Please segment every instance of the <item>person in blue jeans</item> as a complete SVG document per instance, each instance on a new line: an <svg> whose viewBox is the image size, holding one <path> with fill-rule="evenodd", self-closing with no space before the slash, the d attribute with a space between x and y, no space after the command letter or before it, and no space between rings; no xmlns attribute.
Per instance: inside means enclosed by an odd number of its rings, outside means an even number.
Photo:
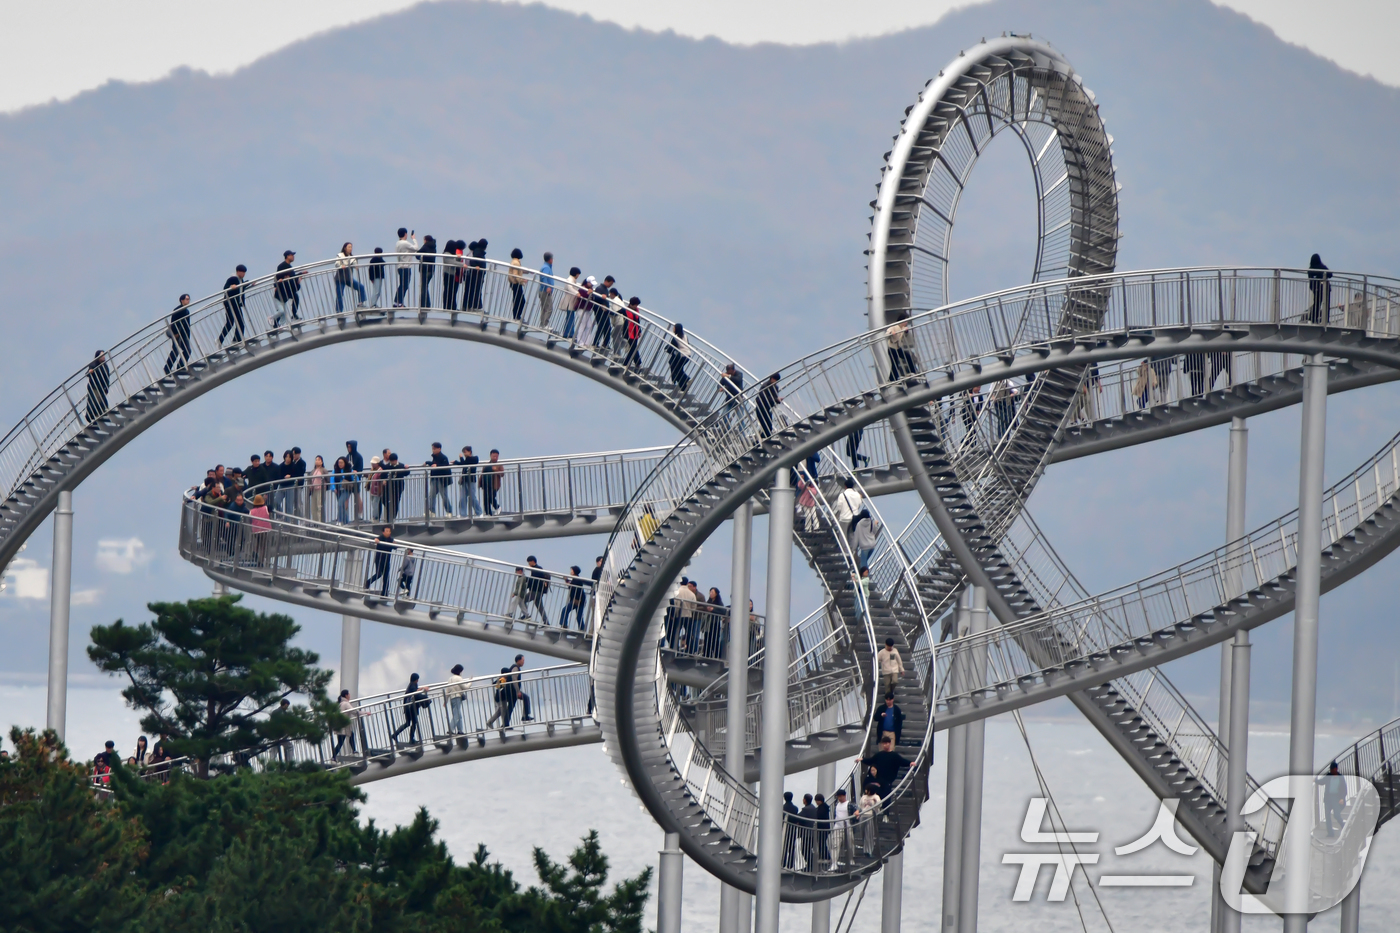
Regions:
<svg viewBox="0 0 1400 933"><path fill-rule="evenodd" d="M473 454L472 447L469 445L462 448L461 456L453 462L453 466L462 466L461 475L458 480L459 488L459 504L458 515L465 517L481 513L482 507L477 494L477 472L476 465L480 462L478 457Z"/></svg>
<svg viewBox="0 0 1400 933"><path fill-rule="evenodd" d="M571 611L575 615L580 631L585 631L587 627L584 611L588 601L588 583L581 576L581 568L575 565L570 567L570 576L565 604L561 613L560 622L561 628L567 628Z"/></svg>
<svg viewBox="0 0 1400 933"><path fill-rule="evenodd" d="M354 276L356 261L353 257L353 244L347 241L334 262L336 293L336 311L340 313L343 309L343 297L345 288L353 288L357 295L356 308L363 306L366 301L366 288Z"/></svg>

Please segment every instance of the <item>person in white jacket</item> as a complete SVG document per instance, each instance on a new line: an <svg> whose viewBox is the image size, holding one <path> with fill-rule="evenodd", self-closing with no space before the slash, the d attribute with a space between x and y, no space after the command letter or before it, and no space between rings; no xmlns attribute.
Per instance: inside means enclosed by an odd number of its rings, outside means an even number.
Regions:
<svg viewBox="0 0 1400 933"><path fill-rule="evenodd" d="M464 668L460 663L452 668L444 694L448 700L450 711L450 723L452 731L457 734L465 734L462 713L463 700L466 690L466 680L462 675Z"/></svg>
<svg viewBox="0 0 1400 933"><path fill-rule="evenodd" d="M833 504L833 511L842 531L845 532L848 528L853 517L860 512L862 500L860 493L855 488L855 479L848 477L845 482L845 488L836 498Z"/></svg>
<svg viewBox="0 0 1400 933"><path fill-rule="evenodd" d="M397 230L398 238L395 248L397 279L397 285L393 305L396 309L404 307L404 301L411 285L412 270L416 262L416 254L418 247L415 232L402 227Z"/></svg>

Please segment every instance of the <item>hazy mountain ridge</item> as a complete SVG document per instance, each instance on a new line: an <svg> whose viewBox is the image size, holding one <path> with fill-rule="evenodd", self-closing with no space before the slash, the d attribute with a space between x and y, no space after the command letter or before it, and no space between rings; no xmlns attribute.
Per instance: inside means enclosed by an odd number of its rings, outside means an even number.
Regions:
<svg viewBox="0 0 1400 933"><path fill-rule="evenodd" d="M865 237L882 155L919 88L962 48L1007 29L1048 37L1085 76L1114 134L1123 204L1121 268L1221 262L1302 264L1317 249L1336 267L1399 275L1400 177L1392 157L1400 143L1400 91L1347 72L1206 1L1038 3L1006 0L953 13L934 27L834 45L741 47L619 28L554 10L487 3L434 4L302 41L224 78L185 70L148 85L110 84L73 100L0 117L0 281L7 283L5 427L89 357L167 310L181 291L208 295L240 260L263 275L290 246L303 262L330 256L343 240L388 247L399 223L439 236L489 237L494 258L519 244L531 262L552 248L560 265L616 274L627 292L762 370L854 333L863 325ZM207 451L255 447L297 416L277 409L283 393L317 398L318 386L388 360L396 386L418 387L433 379L518 387L523 406L572 402L575 380L536 376L521 361L480 353L459 374L448 351L432 350L431 365L381 348L300 358L267 371L279 394L253 382L219 391L155 440L139 442L82 487L79 503L89 527L128 535L134 526L197 593L208 587L173 558L174 493L202 472ZM1185 527L1167 546L1155 535L1126 557L1103 532L1066 544L1067 559L1120 583L1216 542ZM0 616L19 633L14 668L42 670L44 608L4 598ZM373 416L416 438L441 414L403 412L389 393L322 416L337 426ZM575 436L505 419L480 432L521 453L557 452ZM102 622L157 594L134 578L109 581ZM616 436L657 436L654 421L619 404L607 414ZM1181 484L1201 482L1183 448L1155 445L1150 456L1178 464ZM1027 174L1011 172L985 202L994 206L1030 188ZM493 412L446 396L444 411L488 425ZM1025 231L999 232L994 213L975 224L993 237L986 256ZM1389 594L1368 583L1363 607L1380 617ZM1172 489L1156 488L1151 506L1170 511ZM93 576L80 554L75 586ZM37 540L26 556L46 561L46 546ZM977 280L978 270L963 264L958 281ZM1328 464L1357 462L1346 449Z"/></svg>

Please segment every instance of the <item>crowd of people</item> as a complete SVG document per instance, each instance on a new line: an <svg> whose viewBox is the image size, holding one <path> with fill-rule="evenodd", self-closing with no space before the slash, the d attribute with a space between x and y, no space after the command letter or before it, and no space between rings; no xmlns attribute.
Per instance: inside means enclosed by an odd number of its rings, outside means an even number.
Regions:
<svg viewBox="0 0 1400 933"><path fill-rule="evenodd" d="M161 736L154 746L150 746L146 735L140 735L136 741L134 751L123 759L112 740L106 741L104 749L95 755L93 761L93 777L96 784L103 786L110 784L112 767L120 761L128 768L155 779L167 779L173 762L178 760L166 750L166 736Z"/></svg>
<svg viewBox="0 0 1400 933"><path fill-rule="evenodd" d="M484 312L488 239L450 239L440 248L434 236L425 234L420 245L415 231L400 227L391 253L378 246L362 267L351 242L344 242L332 264L335 312L408 308L417 278L417 307ZM570 267L567 276L556 276L553 253L544 251L539 269L525 267L523 250L512 249L506 275L511 319L557 333L573 343L609 353L631 368L640 362L642 327L640 297L623 298L614 275L585 276L579 266ZM296 251L286 249L272 276L272 310L266 325L272 331L302 320L306 270L295 265ZM224 321L217 338L218 348L245 343L254 330L248 322L248 266L239 263L221 286ZM166 375L184 370L192 361L190 296L183 293L169 316L166 331L171 346L163 368ZM692 377L687 368L693 352L682 324L674 323L666 342L666 360L672 383L684 393ZM111 373L104 351L98 351L88 368L87 419L92 422L106 412Z"/></svg>

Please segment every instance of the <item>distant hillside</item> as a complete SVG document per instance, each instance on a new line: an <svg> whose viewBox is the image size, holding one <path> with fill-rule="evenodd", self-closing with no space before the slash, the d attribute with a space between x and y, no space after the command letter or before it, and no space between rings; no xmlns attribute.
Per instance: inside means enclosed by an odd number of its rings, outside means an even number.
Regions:
<svg viewBox="0 0 1400 933"><path fill-rule="evenodd" d="M289 246L305 261L331 255L342 241L387 246L400 223L445 238L488 236L497 258L518 244L532 260L551 248L561 265L617 275L625 290L763 369L853 333L863 322L865 236L882 154L922 84L964 46L1007 29L1046 37L1064 51L1094 90L1115 140L1124 211L1121 267L1209 263L1302 263L1317 250L1335 267L1400 273L1400 91L1351 75L1206 0L1033 2L1002 0L954 13L933 27L838 45L749 48L625 30L553 10L488 3L437 3L303 41L223 79L186 71L146 86L112 84L67 102L0 117L0 282L4 282L5 427L92 353L168 309L181 291L209 294L238 261L266 273ZM459 347L419 360L366 350L279 365L266 383L223 390L155 444L138 446L84 487L92 529L123 536L139 525L149 547L168 556L174 532L173 495L215 449L256 449L291 422L279 401L343 380L355 402L319 416L331 438L372 417L416 438L436 429L431 405L367 390L377 384L408 389L483 424L514 451L539 452L612 438L577 439L570 383L487 353L464 358ZM1012 160L1000 168L1006 185L979 183L978 240L955 243L956 280L1016 285L999 271L1029 237L1015 208L1029 196L1029 177ZM25 625L15 669L41 669L40 607L8 600L0 618ZM462 398L480 386L504 386L538 421ZM151 594L109 579L103 621ZM646 422L646 443L658 435L653 420L632 412L605 419L618 437Z"/></svg>

